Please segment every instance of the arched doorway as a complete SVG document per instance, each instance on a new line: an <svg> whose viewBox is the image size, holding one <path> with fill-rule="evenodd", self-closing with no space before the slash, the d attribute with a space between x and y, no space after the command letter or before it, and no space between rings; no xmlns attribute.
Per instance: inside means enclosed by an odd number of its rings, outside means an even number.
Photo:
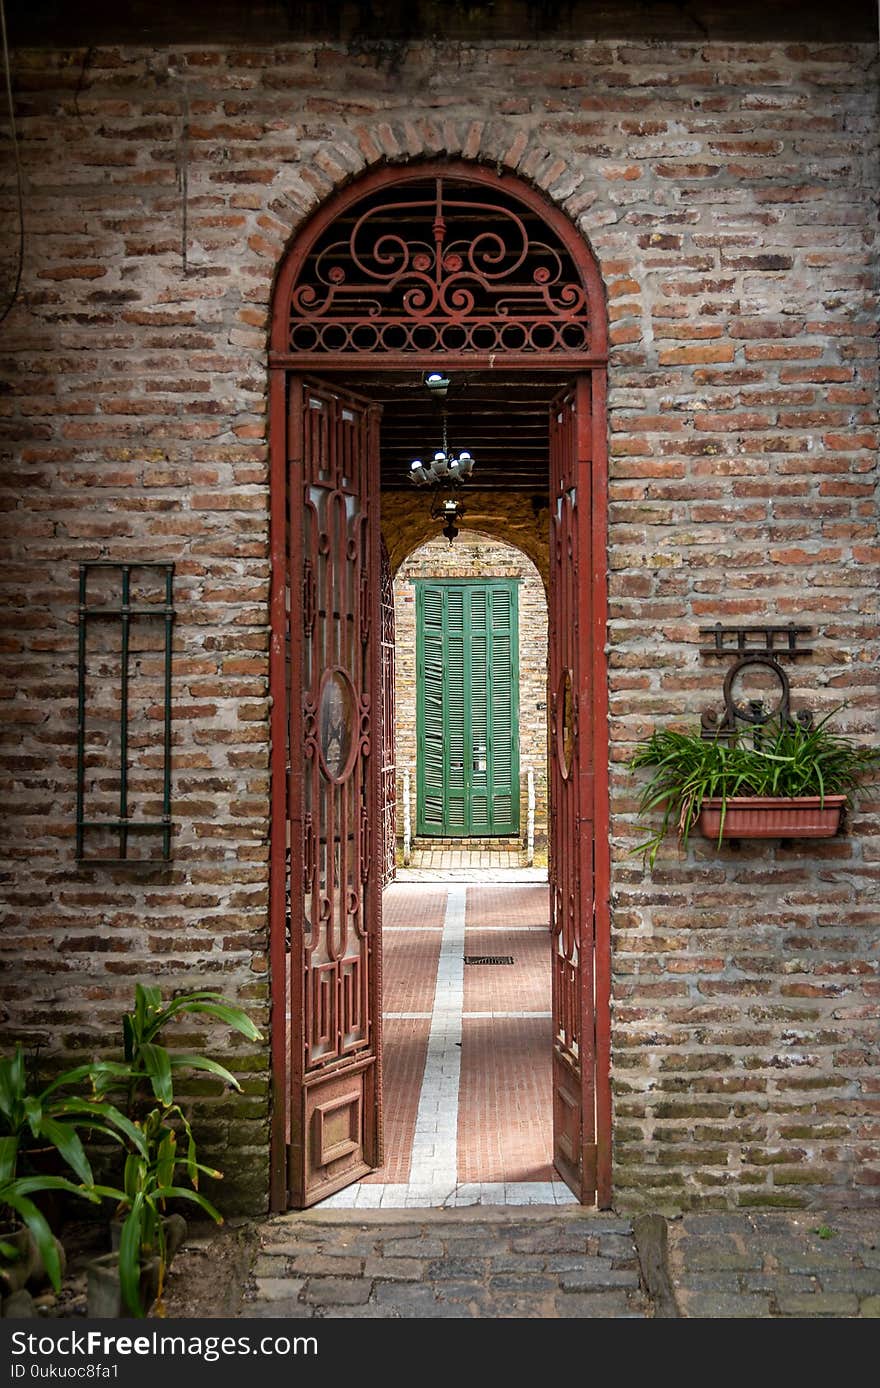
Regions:
<svg viewBox="0 0 880 1388"><path fill-rule="evenodd" d="M546 510L549 533L549 717L554 1163L581 1201L610 1201L607 721L605 646L606 519L605 402L606 318L601 279L589 249L561 211L519 179L475 165L446 163L378 170L330 198L298 236L282 267L275 290L271 358L272 536L272 788L271 955L273 998L272 1206L311 1205L378 1166L382 1158L381 943L382 850L379 512L383 491L407 486L408 449L433 426L418 403L424 375L439 367L468 381L462 416L479 434L473 504L493 506L500 495L530 495L534 511Z"/></svg>

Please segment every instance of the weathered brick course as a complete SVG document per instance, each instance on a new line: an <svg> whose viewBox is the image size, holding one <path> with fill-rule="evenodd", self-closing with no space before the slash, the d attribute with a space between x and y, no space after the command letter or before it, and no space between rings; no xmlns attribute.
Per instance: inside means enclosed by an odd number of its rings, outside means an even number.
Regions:
<svg viewBox="0 0 880 1388"><path fill-rule="evenodd" d="M870 44L627 40L412 44L394 65L334 43L20 50L13 67L27 215L22 295L2 327L0 419L7 617L2 648L5 951L9 964L0 988L4 1032L79 1057L107 1045L136 979L223 988L267 1021L268 515L266 326L274 276L285 245L323 197L370 165L437 154L508 168L547 190L592 243L608 288L611 326L609 571L614 973L615 1190L621 1203L830 1205L874 1201L880 1168L876 1139L880 824L862 806L844 838L819 844L665 847L652 879L633 856L635 784L623 765L633 742L657 723L689 724L719 695L719 667L697 654L699 624L776 617L812 624L814 653L793 670L794 697L868 738L878 737L877 616L876 50ZM73 854L77 562L104 557L177 562L174 697L175 860L167 869L75 868ZM233 1042L230 1061L258 1084L245 1106L214 1096L216 1152L230 1204L259 1206L266 1197L266 1054ZM14 282L17 230L11 169L0 188L0 283ZM523 532L523 548L545 573L540 539ZM411 523L398 561L426 537Z"/></svg>

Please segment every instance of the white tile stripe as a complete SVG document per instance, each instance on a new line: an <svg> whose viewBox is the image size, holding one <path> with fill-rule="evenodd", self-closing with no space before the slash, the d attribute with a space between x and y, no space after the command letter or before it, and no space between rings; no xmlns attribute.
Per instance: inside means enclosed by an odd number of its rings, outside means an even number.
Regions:
<svg viewBox="0 0 880 1388"><path fill-rule="evenodd" d="M413 1183L362 1183L348 1187L322 1202L321 1207L365 1209L369 1208L456 1207L476 1205L557 1205L578 1203L575 1196L562 1181L551 1182L463 1183L449 1192L440 1193L437 1188Z"/></svg>
<svg viewBox="0 0 880 1388"><path fill-rule="evenodd" d="M415 1128L409 1180L410 1186L430 1187L432 1191L453 1193L457 1182L457 1137L464 981L464 949L466 890L461 886L450 886L437 969L432 1020Z"/></svg>

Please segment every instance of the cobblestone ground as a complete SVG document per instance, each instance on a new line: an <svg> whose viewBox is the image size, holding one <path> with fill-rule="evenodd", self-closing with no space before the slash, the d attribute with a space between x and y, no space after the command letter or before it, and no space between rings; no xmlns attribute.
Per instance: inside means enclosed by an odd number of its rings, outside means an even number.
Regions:
<svg viewBox="0 0 880 1388"><path fill-rule="evenodd" d="M668 1224L668 1265L680 1314L687 1317L763 1318L880 1317L880 1211L842 1211L821 1215L806 1213L748 1213L690 1214Z"/></svg>
<svg viewBox="0 0 880 1388"><path fill-rule="evenodd" d="M287 1215L271 1220L262 1227L258 1254L239 1314L243 1317L324 1318L538 1318L647 1317L651 1306L640 1288L639 1267L629 1219L577 1209L535 1213L523 1210L459 1211L423 1210L362 1212L354 1220L350 1211Z"/></svg>

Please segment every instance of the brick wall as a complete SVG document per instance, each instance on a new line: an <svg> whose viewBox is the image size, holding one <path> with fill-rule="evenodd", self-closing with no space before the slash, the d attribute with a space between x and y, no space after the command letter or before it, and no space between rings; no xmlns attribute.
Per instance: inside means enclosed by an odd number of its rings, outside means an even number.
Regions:
<svg viewBox="0 0 880 1388"><path fill-rule="evenodd" d="M517 579L519 648L520 837L525 844L527 828L527 769L533 770L535 790L535 842L539 847L547 844L547 602L543 584L534 566L521 551L462 529L452 546L446 539L434 539L414 552L400 568L395 579L396 733L396 758L399 804L402 796L401 772L410 769L415 826L416 771L418 758L416 734L416 650L415 581L419 579L484 578Z"/></svg>
<svg viewBox="0 0 880 1388"><path fill-rule="evenodd" d="M430 45L357 52L335 44L20 51L13 56L27 216L22 296L2 328L5 544L3 790L6 824L3 1022L6 1033L87 1055L112 1031L135 978L223 987L265 1020L267 921L267 321L274 273L293 232L324 196L371 164L444 153L517 171L562 206L594 246L607 287L610 319L610 596L616 1197L622 1202L817 1204L874 1200L880 1177L878 819L862 807L846 837L815 846L667 849L651 879L632 856L634 786L623 765L632 743L656 722L690 722L719 691L718 669L697 655L697 626L720 619L794 618L815 626L814 655L796 667L795 697L822 710L846 703L840 722L870 738L878 736L877 623L876 49L868 44L608 41ZM76 870L72 860L77 562L97 557L173 558L177 565L174 696L175 863L163 871ZM245 1103L217 1100L213 1155L227 1171L227 1197L252 1206L265 1200L266 1052L233 1047L233 1066L249 1076ZM0 223L4 285L15 264L15 196L6 163Z"/></svg>

